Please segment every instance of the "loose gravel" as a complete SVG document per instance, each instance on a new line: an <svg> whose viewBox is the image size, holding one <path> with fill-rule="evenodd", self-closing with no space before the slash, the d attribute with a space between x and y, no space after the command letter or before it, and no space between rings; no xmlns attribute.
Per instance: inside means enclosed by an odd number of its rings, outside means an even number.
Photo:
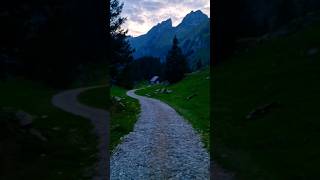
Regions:
<svg viewBox="0 0 320 180"><path fill-rule="evenodd" d="M135 180L172 179L172 180L185 179L205 180L210 178L209 167L210 165L209 156L200 139L199 135L193 130L192 126L185 121L176 111L166 104L158 100L136 95L133 90L127 92L128 96L138 99L141 105L141 113L133 132L124 137L121 144L117 146L112 155L110 161L110 176L111 180L125 179Z"/></svg>

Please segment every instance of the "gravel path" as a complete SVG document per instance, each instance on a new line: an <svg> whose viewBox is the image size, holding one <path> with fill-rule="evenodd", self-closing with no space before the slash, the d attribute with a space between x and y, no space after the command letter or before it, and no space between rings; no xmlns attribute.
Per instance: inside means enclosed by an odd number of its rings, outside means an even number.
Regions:
<svg viewBox="0 0 320 180"><path fill-rule="evenodd" d="M197 133L193 129L176 111L166 104L158 100L140 96L134 94L134 90L126 92L128 95L139 100L141 105L141 112L140 117L135 125L134 131L124 137L123 141L115 150L112 155L110 160L111 180L119 179L124 180L128 179L132 180L175 179L197 179L202 180L209 179L209 156L207 152L204 148Z"/></svg>
<svg viewBox="0 0 320 180"><path fill-rule="evenodd" d="M71 113L75 115L81 116L85 118L90 119L95 127L95 131L98 136L100 140L99 149L99 161L97 164L97 172L95 177L92 178L95 180L107 180L109 176L109 169L108 148L108 144L109 138L108 134L109 126L109 116L108 112L100 109L89 107L78 102L77 97L80 93L90 89L98 88L104 86L94 86L96 87L81 88L62 92L56 95L52 99L52 104L63 110Z"/></svg>

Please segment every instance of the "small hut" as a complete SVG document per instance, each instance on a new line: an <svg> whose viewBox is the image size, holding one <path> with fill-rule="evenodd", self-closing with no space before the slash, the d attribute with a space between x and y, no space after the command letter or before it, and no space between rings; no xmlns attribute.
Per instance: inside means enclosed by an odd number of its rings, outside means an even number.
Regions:
<svg viewBox="0 0 320 180"><path fill-rule="evenodd" d="M150 84L159 84L160 83L160 79L159 76L155 76L150 79Z"/></svg>

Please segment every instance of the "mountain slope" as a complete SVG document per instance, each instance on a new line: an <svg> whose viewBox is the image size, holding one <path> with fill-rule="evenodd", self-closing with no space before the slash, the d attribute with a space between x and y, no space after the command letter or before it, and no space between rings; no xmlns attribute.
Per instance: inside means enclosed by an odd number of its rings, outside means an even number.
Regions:
<svg viewBox="0 0 320 180"><path fill-rule="evenodd" d="M171 46L173 37L176 35L179 40L181 48L188 58L188 63L192 68L200 57L201 57L203 64L209 64L210 44L210 20L207 15L203 14L200 10L194 12L192 11L188 14L185 17L179 25L175 27L172 26L172 21L173 20L169 19L160 23L155 26L145 34L138 37L131 37L128 39L131 45L135 49L134 56L135 58L139 58L145 56L151 56L158 57L162 60L164 60L167 53Z"/></svg>

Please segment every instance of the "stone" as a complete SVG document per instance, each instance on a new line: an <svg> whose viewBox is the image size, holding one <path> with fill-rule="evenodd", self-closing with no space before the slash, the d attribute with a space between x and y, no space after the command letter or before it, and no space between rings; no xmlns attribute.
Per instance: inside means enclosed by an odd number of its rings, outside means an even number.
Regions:
<svg viewBox="0 0 320 180"><path fill-rule="evenodd" d="M85 147L81 147L83 148L79 148L81 149L79 150L86 151L90 148Z"/></svg>
<svg viewBox="0 0 320 180"><path fill-rule="evenodd" d="M34 117L28 113L27 113L23 111L19 111L16 113L16 117L19 121L20 126L23 127L28 127L32 125Z"/></svg>
<svg viewBox="0 0 320 180"><path fill-rule="evenodd" d="M269 103L262 106L258 107L250 112L249 113L246 117L246 119L250 120L258 118L258 117L263 115L267 113L272 109L279 106L279 103L277 102L271 102L273 103Z"/></svg>
<svg viewBox="0 0 320 180"><path fill-rule="evenodd" d="M126 106L121 102L119 102L119 105L124 108Z"/></svg>
<svg viewBox="0 0 320 180"><path fill-rule="evenodd" d="M45 153L43 153L39 156L43 158L47 156Z"/></svg>
<svg viewBox="0 0 320 180"><path fill-rule="evenodd" d="M121 102L122 98L117 96L114 96L114 99L119 102L120 100Z"/></svg>
<svg viewBox="0 0 320 180"><path fill-rule="evenodd" d="M68 131L70 132L76 132L78 130L74 128L73 128Z"/></svg>
<svg viewBox="0 0 320 180"><path fill-rule="evenodd" d="M58 131L62 128L59 127L53 127L52 130Z"/></svg>
<svg viewBox="0 0 320 180"><path fill-rule="evenodd" d="M34 135L36 137L42 141L45 142L49 141L47 139L47 138L42 135L41 132L35 129L31 129L30 132L30 134Z"/></svg>
<svg viewBox="0 0 320 180"><path fill-rule="evenodd" d="M165 93L166 89L164 88L163 87L160 91L160 93Z"/></svg>
<svg viewBox="0 0 320 180"><path fill-rule="evenodd" d="M198 95L197 94L193 94L191 95L186 98L188 101L194 97Z"/></svg>
<svg viewBox="0 0 320 180"><path fill-rule="evenodd" d="M317 54L318 54L319 50L318 48L312 48L308 50L307 53L308 56L313 56Z"/></svg>
<svg viewBox="0 0 320 180"><path fill-rule="evenodd" d="M41 118L44 119L48 118L48 115L42 115Z"/></svg>
<svg viewBox="0 0 320 180"><path fill-rule="evenodd" d="M163 81L161 84L166 86L170 84L169 81Z"/></svg>

